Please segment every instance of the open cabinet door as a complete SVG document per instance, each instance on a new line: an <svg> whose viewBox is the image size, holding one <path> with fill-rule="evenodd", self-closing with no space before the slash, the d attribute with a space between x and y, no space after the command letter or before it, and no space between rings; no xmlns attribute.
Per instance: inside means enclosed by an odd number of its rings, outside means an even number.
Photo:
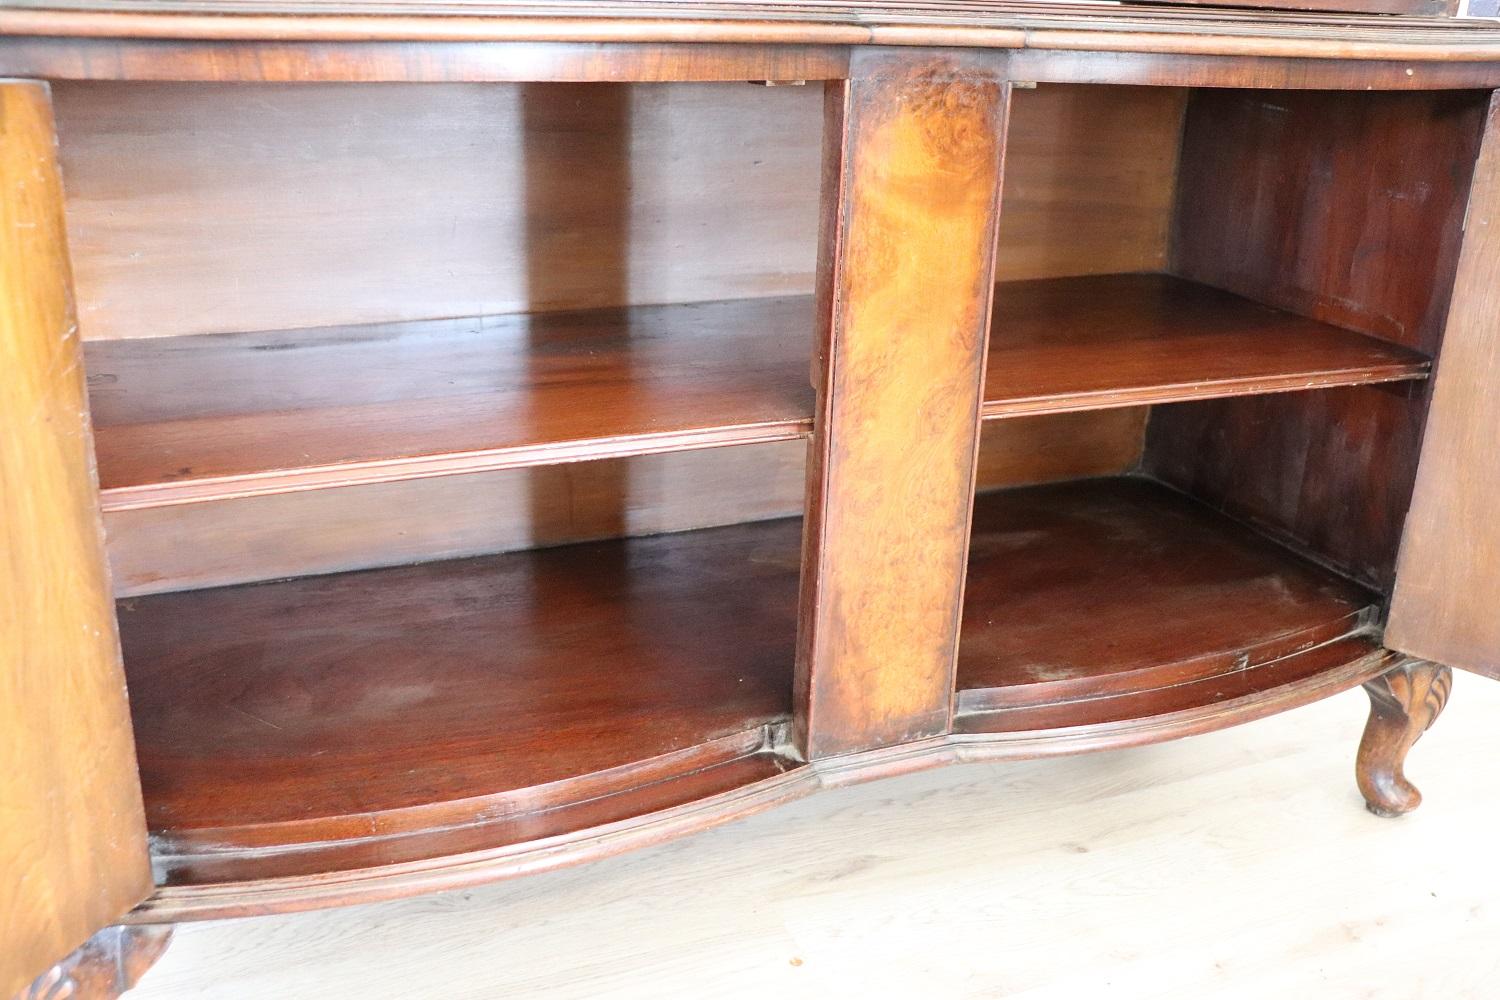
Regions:
<svg viewBox="0 0 1500 1000"><path fill-rule="evenodd" d="M152 890L143 809L104 550L81 356L71 300L61 195L48 87L34 82L0 81L0 998L10 999L145 897Z"/></svg>
<svg viewBox="0 0 1500 1000"><path fill-rule="evenodd" d="M1402 542L1386 644L1402 652L1500 678L1500 98L1492 97L1479 159L1474 175L1462 249L1435 385L1413 501Z"/></svg>

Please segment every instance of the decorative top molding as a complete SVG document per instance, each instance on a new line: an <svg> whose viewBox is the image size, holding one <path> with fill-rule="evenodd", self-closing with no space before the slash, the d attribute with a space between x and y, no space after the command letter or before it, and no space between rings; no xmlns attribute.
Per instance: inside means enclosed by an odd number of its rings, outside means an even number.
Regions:
<svg viewBox="0 0 1500 1000"><path fill-rule="evenodd" d="M322 0L8 0L0 14L0 35L130 39L299 42L448 41L823 44L872 44L1342 59L1375 59L1443 62L1500 60L1500 24L1461 18L1171 7L1034 0L886 0L881 4L847 0L718 0L608 0L596 3L537 2L530 0Z"/></svg>

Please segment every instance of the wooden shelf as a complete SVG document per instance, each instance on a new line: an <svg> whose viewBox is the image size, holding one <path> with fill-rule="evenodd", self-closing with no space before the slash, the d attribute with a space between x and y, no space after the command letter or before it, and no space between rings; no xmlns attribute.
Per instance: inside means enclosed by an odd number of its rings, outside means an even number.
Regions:
<svg viewBox="0 0 1500 1000"><path fill-rule="evenodd" d="M799 766L780 751L791 708L800 544L799 518L723 528L120 601L119 616L149 822L169 885L243 881L383 866L537 841L734 791ZM1056 730L1161 716L1302 681L1375 652L1376 597L1157 483L1115 477L985 494L977 502L959 656L957 732L973 734Z"/></svg>
<svg viewBox="0 0 1500 1000"><path fill-rule="evenodd" d="M1160 715L1286 684L1374 652L1379 597L1307 561L1183 495L1146 479L1115 478L997 492L977 498L958 661L960 732L1000 732L1061 728Z"/></svg>
<svg viewBox="0 0 1500 1000"><path fill-rule="evenodd" d="M90 343L87 359L105 509L123 509L579 460L798 438L811 430L812 396L808 375L813 330L811 299L794 297L338 328Z"/></svg>
<svg viewBox="0 0 1500 1000"><path fill-rule="evenodd" d="M997 286L993 308L983 416L987 418L1169 402L1425 378L1430 360L1409 349L1276 309L1198 283L1160 274L1121 274L1005 283Z"/></svg>
<svg viewBox="0 0 1500 1000"><path fill-rule="evenodd" d="M578 460L797 438L811 429L813 398L807 375L814 323L812 299L793 297L393 325L92 343L87 355L105 510L116 510ZM1009 282L997 286L984 417L1071 411L1426 377L1429 361L1415 352L1169 276L1135 274Z"/></svg>
<svg viewBox="0 0 1500 1000"><path fill-rule="evenodd" d="M786 519L700 531L120 601L118 609L148 820L169 883L229 881L385 865L561 835L737 788L793 766L775 751L774 731L791 713L801 520Z"/></svg>

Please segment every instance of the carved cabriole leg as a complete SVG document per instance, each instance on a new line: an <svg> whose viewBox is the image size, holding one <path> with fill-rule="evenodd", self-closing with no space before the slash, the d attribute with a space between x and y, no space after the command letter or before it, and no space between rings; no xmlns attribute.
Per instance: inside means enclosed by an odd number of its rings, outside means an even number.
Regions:
<svg viewBox="0 0 1500 1000"><path fill-rule="evenodd" d="M1451 669L1443 665L1423 660L1410 660L1363 685L1370 698L1371 711L1357 757L1357 783L1371 813L1389 817L1410 812L1421 803L1421 794L1404 776L1403 767L1406 754L1443 710L1451 688Z"/></svg>
<svg viewBox="0 0 1500 1000"><path fill-rule="evenodd" d="M114 1000L133 987L166 950L173 932L172 925L110 926L94 935L81 947L42 975L17 995L16 1000Z"/></svg>

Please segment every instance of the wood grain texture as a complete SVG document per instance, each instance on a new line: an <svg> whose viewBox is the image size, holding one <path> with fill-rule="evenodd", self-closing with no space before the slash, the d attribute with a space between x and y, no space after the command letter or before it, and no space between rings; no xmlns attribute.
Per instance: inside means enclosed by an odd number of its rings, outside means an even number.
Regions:
<svg viewBox="0 0 1500 1000"><path fill-rule="evenodd" d="M995 264L997 279L1009 280L1162 270L1167 262L1169 228L1175 191L1177 152L1189 92L1171 87L1117 87L1082 85L1045 85L1012 91L999 236Z"/></svg>
<svg viewBox="0 0 1500 1000"><path fill-rule="evenodd" d="M811 290L815 248L819 135L816 88L763 88L738 83L672 86L526 85L381 86L58 86L58 107L85 339L304 328L805 293Z"/></svg>
<svg viewBox="0 0 1500 1000"><path fill-rule="evenodd" d="M1370 715L1358 752L1356 764L1357 783L1370 811L1379 816L1392 817L1412 811L1421 803L1422 795L1404 776L1404 762L1409 751L1443 711L1451 691L1452 675L1449 666L1413 659L1363 684L1370 699Z"/></svg>
<svg viewBox="0 0 1500 1000"><path fill-rule="evenodd" d="M146 896L152 884L101 529L80 350L73 314L52 115L46 85L0 80L0 373L0 594L0 851L5 873L0 879L0 997L11 997Z"/></svg>
<svg viewBox="0 0 1500 1000"><path fill-rule="evenodd" d="M162 887L129 918L144 923L279 913L473 886L502 878L542 872L662 842L793 801L819 791L958 763L1022 760L1149 744L1204 733L1297 708L1352 688L1390 669L1397 657L1380 650L1341 663L1342 657L1360 652L1353 641L1318 648L1311 668L1283 672L1284 684L1255 686L1237 678L1222 686L1182 685L1175 699L1153 699L1166 712L1041 732L983 732L984 714L960 717L960 726L974 731L790 767L784 757L755 754L733 773L739 785L725 789L719 765L643 789L658 810L543 842L484 849L490 830L483 826L433 832L439 841L468 840L473 850L423 862L399 861L360 871L324 870L321 874L236 881L233 876L299 863L296 855L261 854L201 856L183 871L185 884ZM377 841L318 847L378 864ZM604 799L581 804L598 818L618 802ZM673 800L683 792L690 801Z"/></svg>
<svg viewBox="0 0 1500 1000"><path fill-rule="evenodd" d="M801 514L806 443L798 441L544 466L326 490L285 493L237 500L108 512L105 523L116 595L122 597L495 553L617 537L640 536Z"/></svg>
<svg viewBox="0 0 1500 1000"><path fill-rule="evenodd" d="M801 438L810 432L813 402L805 374L814 315L810 298L794 297L266 334L178 338L90 345L89 364L106 509L113 510L599 458Z"/></svg>
<svg viewBox="0 0 1500 1000"><path fill-rule="evenodd" d="M1260 8L1269 7L1296 10L1338 12L1344 11L1363 14L1380 14L1453 17L1459 12L1459 0L1279 0L1273 3L1267 3L1262 0L1222 0L1219 6ZM1153 3L1176 4L1193 4L1199 0L1152 0Z"/></svg>
<svg viewBox="0 0 1500 1000"><path fill-rule="evenodd" d="M116 596L131 596L494 553L615 537L649 535L801 514L804 499L806 444L798 440L775 443L576 463L186 505L106 512L104 519ZM982 429L977 480L980 489L1122 473L1138 464L1144 440L1146 410L1140 407L987 422Z"/></svg>
<svg viewBox="0 0 1500 1000"><path fill-rule="evenodd" d="M133 988L165 951L174 933L171 925L110 926L92 936L85 944L39 977L15 996L15 1000L115 1000Z"/></svg>
<svg viewBox="0 0 1500 1000"><path fill-rule="evenodd" d="M58 84L57 89L71 235L85 340L312 327L811 292L815 265L821 102L817 87L390 86L223 86ZM1170 89L1055 86L1015 94L1019 139L1009 152L997 274L1008 279L1159 269L1165 261L1177 146L1186 92Z"/></svg>
<svg viewBox="0 0 1500 1000"><path fill-rule="evenodd" d="M1432 355L1440 345L1485 101L1477 94L1260 93L1203 91L1189 104L1172 253L1177 274ZM1360 388L1159 408L1150 427L1145 467L1153 474L1303 548L1376 588L1388 593L1415 471L1427 401L1426 393Z"/></svg>
<svg viewBox="0 0 1500 1000"><path fill-rule="evenodd" d="M1500 677L1500 615L1496 614L1495 595L1500 592L1500 529L1497 525L1497 494L1500 490L1500 339L1495 318L1500 308L1500 104L1492 101L1468 210L1467 226L1411 509L1401 549L1389 626L1389 644L1414 655Z"/></svg>
<svg viewBox="0 0 1500 1000"><path fill-rule="evenodd" d="M1427 377L1428 359L1414 351L1251 302L1216 289L1164 275L1132 274L1002 283L995 288L982 415L987 418L1032 412L1060 412L1131 404L1171 402Z"/></svg>
<svg viewBox="0 0 1500 1000"><path fill-rule="evenodd" d="M511 82L595 83L799 81L841 78L847 74L848 50L843 46L672 43L656 44L622 42L605 47L586 43L514 43L501 45L480 41L446 41L405 44L358 41L328 42L265 41L251 46L235 42L152 40L125 42L114 40L8 36L0 32L0 65L6 72L34 74L59 81L292 83L327 82L392 83L478 83Z"/></svg>
<svg viewBox="0 0 1500 1000"><path fill-rule="evenodd" d="M1187 498L1145 479L1123 478L1003 491L980 496L974 513L957 676L959 714L988 713L987 729L1035 729L1160 714L1181 695L1193 703L1267 686L1366 655L1375 648L1369 640L1348 645L1329 660L1312 657L1293 672L1288 659L1354 635L1368 636L1380 608L1377 596L1311 565ZM1130 696L1152 692L1157 702Z"/></svg>
<svg viewBox="0 0 1500 1000"><path fill-rule="evenodd" d="M95 343L86 352L106 512L591 459L783 440L805 436L812 426L813 394L804 380L814 301L798 297L361 327ZM1114 275L1001 283L996 290L983 417L1049 413L1426 377L1427 359L1412 351L1162 275Z"/></svg>
<svg viewBox="0 0 1500 1000"><path fill-rule="evenodd" d="M1428 805L1412 822L1386 823L1365 813L1349 780L1349 754L1363 720L1364 696L1355 690L1284 715L1172 745L1057 760L984 764L915 774L815 797L712 833L592 866L442 896L258 920L184 924L171 949L130 1000L238 1000L345 992L369 1000L446 1000L458 980L476 997L542 996L565 1000L818 995L836 975L840 993L999 1000L1107 996L1114 1000L1253 1000L1271 994L1324 1000L1489 999L1500 965L1494 949L1454 945L1500 935L1500 867L1489 864L1500 793L1500 769L1473 765L1496 753L1500 684L1470 683L1416 753Z"/></svg>
<svg viewBox="0 0 1500 1000"><path fill-rule="evenodd" d="M937 54L860 54L853 81L827 85L828 109L823 276L818 405L811 447L797 677L798 739L810 760L941 734L948 726L964 552L972 497L1008 94L992 60Z"/></svg>
<svg viewBox="0 0 1500 1000"><path fill-rule="evenodd" d="M324 906L466 885L592 859L697 830L831 787L962 761L1045 756L1151 742L1218 728L1325 697L1390 669L1390 656L1347 620L1369 596L1249 536L1244 529L1145 482L1098 482L983 497L979 507L1068 545L1056 521L1102 519L1084 534L1132 533L1157 572L1175 571L1183 590L1241 597L1264 612L1260 649L1280 654L1245 669L1138 672L1117 679L1114 699L1063 697L1029 706L966 705L957 734L798 764L785 743L796 576L796 520L513 555L125 601L121 611L149 808L166 885L132 919L179 920ZM1173 660L1207 629L1233 645L1252 631L1217 605L1206 610L1161 586L1154 610L1180 609L1180 630L1123 629L1115 667L1135 656ZM1069 608L1100 600L1099 562L1063 580L1035 572L1009 600L991 600L994 574L977 575L969 606L1037 607L1050 596ZM1209 550L1189 571L1162 565L1196 540ZM1027 660L1049 655L1052 633L1028 631ZM970 621L976 651L994 650L995 628ZM1050 525L1017 511L1017 502L1066 513ZM1281 585L1289 600L1266 600Z"/></svg>
<svg viewBox="0 0 1500 1000"><path fill-rule="evenodd" d="M49 0L46 10L0 10L0 33L73 38L268 41L335 41L688 42L914 46L955 46L1287 56L1466 61L1494 59L1500 36L1490 25L1452 18L1408 16L1396 21L1385 14L1192 10L1152 5L1106 8L1078 3L990 2L873 3L850 0L721 4L624 0L582 16L576 7L517 0L462 5L402 4L383 7L319 5L321 17L311 18L296 3L268 4L250 12L230 1L163 8L149 3Z"/></svg>
<svg viewBox="0 0 1500 1000"><path fill-rule="evenodd" d="M600 83L838 80L847 77L850 47L841 45L669 42L665 43L507 42L424 41L405 44L362 41L201 41L0 35L0 72L57 81L244 83L376 82L389 83ZM1014 79L1030 82L1188 87L1255 87L1275 89L1426 90L1492 88L1500 84L1500 63L1492 47L1470 59L1429 57L1439 46L1367 45L1354 52L1320 43L1267 46L1264 54L1252 54L1256 42L1223 37L1179 51L1153 51L1159 38L1135 33L1123 47L1087 45L1092 39L1074 37L1071 45L1008 49ZM1395 41L1391 18L1377 19L1388 43ZM1450 44L1440 51L1463 55Z"/></svg>
<svg viewBox="0 0 1500 1000"><path fill-rule="evenodd" d="M655 809L669 790L654 785L761 753L765 727L790 715L800 522L789 520L324 577L124 600L118 608L148 817L160 865L174 882L193 864L176 857L299 845L293 856L274 857L261 866L299 875L464 853L463 840L488 847L539 840L650 810L630 797L638 788Z"/></svg>
<svg viewBox="0 0 1500 1000"><path fill-rule="evenodd" d="M1342 59L1330 49L1320 57L1252 57L1203 54L1164 54L1142 51L1091 51L1084 49L1024 49L1010 53L1012 78L1036 83L1133 85L1155 87L1192 87L1285 90L1417 91L1491 88L1500 83L1500 62L1427 61L1417 62L1395 59Z"/></svg>

